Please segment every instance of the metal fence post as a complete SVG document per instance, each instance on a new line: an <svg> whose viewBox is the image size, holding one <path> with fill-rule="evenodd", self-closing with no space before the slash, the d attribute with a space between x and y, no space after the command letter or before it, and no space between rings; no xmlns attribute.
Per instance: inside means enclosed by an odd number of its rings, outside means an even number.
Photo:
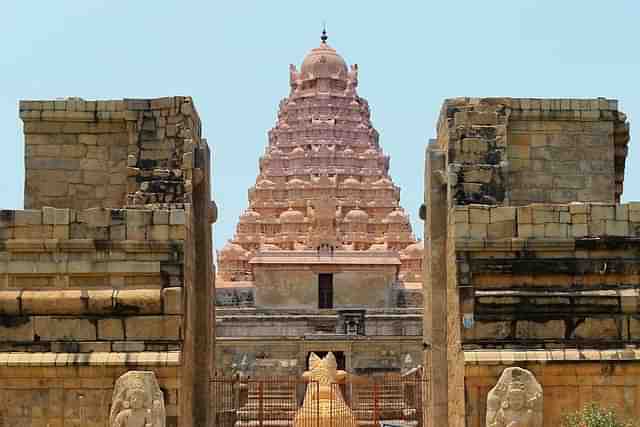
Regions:
<svg viewBox="0 0 640 427"><path fill-rule="evenodd" d="M258 414L259 422L259 426L261 427L263 426L264 408L263 384L263 381L258 381L258 392L259 410Z"/></svg>
<svg viewBox="0 0 640 427"><path fill-rule="evenodd" d="M378 396L378 383L374 380L373 387L373 399L374 403L373 412L373 420L376 425L378 424L379 420Z"/></svg>

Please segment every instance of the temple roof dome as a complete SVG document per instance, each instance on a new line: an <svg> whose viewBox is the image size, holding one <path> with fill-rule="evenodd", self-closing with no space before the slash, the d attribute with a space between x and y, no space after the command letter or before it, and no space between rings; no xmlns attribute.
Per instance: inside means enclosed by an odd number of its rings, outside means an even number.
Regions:
<svg viewBox="0 0 640 427"><path fill-rule="evenodd" d="M345 221L348 222L368 222L369 215L368 217L368 215L365 211L358 208L356 208L350 211L349 211L345 217Z"/></svg>
<svg viewBox="0 0 640 427"><path fill-rule="evenodd" d="M255 222L260 219L261 215L257 212L251 209L248 209L241 215L240 220L242 222Z"/></svg>
<svg viewBox="0 0 640 427"><path fill-rule="evenodd" d="M246 258L248 252L239 245L232 242L228 241L225 245L220 252L220 256L224 258Z"/></svg>
<svg viewBox="0 0 640 427"><path fill-rule="evenodd" d="M404 212L400 209L396 209L388 214L385 219L387 223L388 222L396 223L399 222L406 222L407 220L407 216L405 212Z"/></svg>
<svg viewBox="0 0 640 427"><path fill-rule="evenodd" d="M393 185L393 183L388 178L384 177L382 177L382 178L373 182L373 186L380 187L392 187Z"/></svg>
<svg viewBox="0 0 640 427"><path fill-rule="evenodd" d="M308 185L309 183L305 181L298 178L293 178L287 182L287 187L303 187Z"/></svg>
<svg viewBox="0 0 640 427"><path fill-rule="evenodd" d="M304 222L305 218L304 214L300 211L289 208L290 209L280 214L279 218L281 223L300 223Z"/></svg>
<svg viewBox="0 0 640 427"><path fill-rule="evenodd" d="M338 73L347 74L347 66L345 60L337 53L335 49L331 47L324 41L322 41L319 47L312 49L305 57L301 66L301 74L311 74L315 76L325 76Z"/></svg>
<svg viewBox="0 0 640 427"><path fill-rule="evenodd" d="M415 243L408 245L405 249L401 251L401 254L411 258L419 258L423 257L424 249L424 243L422 240Z"/></svg>
<svg viewBox="0 0 640 427"><path fill-rule="evenodd" d="M343 186L348 187L346 186L358 187L360 184L360 182L352 176L350 176L343 181Z"/></svg>
<svg viewBox="0 0 640 427"><path fill-rule="evenodd" d="M257 188L271 188L275 187L275 183L274 182L267 179L263 179L259 181L258 181L256 185Z"/></svg>

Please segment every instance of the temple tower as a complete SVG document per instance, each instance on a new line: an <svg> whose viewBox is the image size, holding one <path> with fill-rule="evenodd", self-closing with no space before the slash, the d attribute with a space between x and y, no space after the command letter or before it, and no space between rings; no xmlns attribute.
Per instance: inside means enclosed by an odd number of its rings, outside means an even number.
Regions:
<svg viewBox="0 0 640 427"><path fill-rule="evenodd" d="M320 45L306 55L300 68L290 65L290 93L280 103L276 124L268 133L268 145L259 162L259 173L248 193L249 207L240 217L235 235L218 254L217 300L219 329L217 334L223 342L219 367L224 368L257 359L255 373L259 374L260 363L275 363L286 367L282 373L300 374L311 352L334 351L342 368L363 372L375 370L399 370L403 360L420 360L420 317L417 311L421 301L423 245L414 238L408 216L400 205L400 191L389 175L389 158L380 148L378 131L372 126L368 102L357 94L358 65L348 66L323 35ZM358 348L358 335L368 337L367 348ZM277 340L278 344L270 350L269 340ZM263 371L272 376L273 368Z"/></svg>
<svg viewBox="0 0 640 427"><path fill-rule="evenodd" d="M320 46L311 50L304 59L299 71L294 65L290 65L290 94L280 102L276 126L268 132L268 145L259 162L259 173L254 186L249 189L249 207L240 217L235 236L219 253L219 275L225 281L254 280L250 261L260 254L276 251L300 251L343 252L382 251L401 260L400 275L420 274L420 251L413 236L408 216L399 204L400 190L389 177L389 159L380 148L378 131L371 125L369 103L357 94L358 65L347 66L346 62L327 42L324 34Z"/></svg>

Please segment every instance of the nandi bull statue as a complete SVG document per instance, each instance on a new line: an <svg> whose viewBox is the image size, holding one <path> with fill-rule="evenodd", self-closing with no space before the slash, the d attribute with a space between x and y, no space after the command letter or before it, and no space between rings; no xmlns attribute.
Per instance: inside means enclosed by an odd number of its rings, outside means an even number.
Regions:
<svg viewBox="0 0 640 427"><path fill-rule="evenodd" d="M358 423L353 413L344 400L338 383L343 382L348 374L344 371L338 370L335 356L330 352L322 359L314 353L310 354L309 365L309 370L302 375L304 379L309 382L302 407L298 411L294 419L294 427L306 427L310 426L325 427L337 426L346 427L358 427Z"/></svg>

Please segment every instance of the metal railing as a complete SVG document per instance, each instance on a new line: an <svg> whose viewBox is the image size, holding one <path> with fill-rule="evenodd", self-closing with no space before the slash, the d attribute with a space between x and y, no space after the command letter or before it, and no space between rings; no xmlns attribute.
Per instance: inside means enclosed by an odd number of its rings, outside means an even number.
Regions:
<svg viewBox="0 0 640 427"><path fill-rule="evenodd" d="M418 370L410 375L389 374L367 377L350 375L344 383L321 384L316 381L307 382L298 377L264 377L248 378L216 376L212 381L214 400L213 405L216 427L349 427L360 426L364 427L385 425L419 427L423 427L425 415L424 410L427 397L427 382Z"/></svg>

